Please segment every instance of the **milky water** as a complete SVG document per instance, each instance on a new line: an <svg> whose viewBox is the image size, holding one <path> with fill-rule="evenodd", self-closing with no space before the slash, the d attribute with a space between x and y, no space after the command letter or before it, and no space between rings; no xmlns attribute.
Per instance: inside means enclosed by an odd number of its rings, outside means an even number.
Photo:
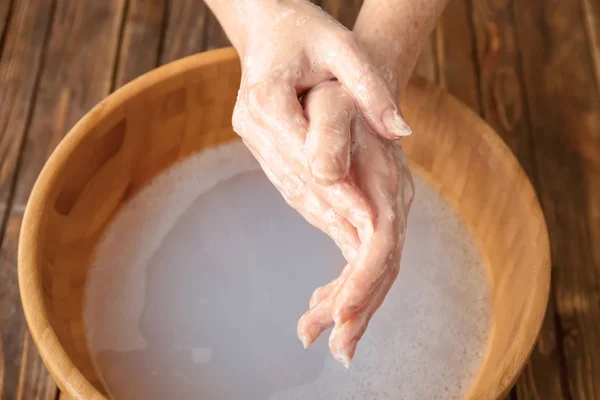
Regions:
<svg viewBox="0 0 600 400"><path fill-rule="evenodd" d="M345 262L332 241L307 223L287 205L260 171L258 165L239 142L201 153L169 169L127 203L116 216L98 246L87 287L85 322L89 347L100 376L114 399L260 399L279 400L302 399L459 399L468 388L485 351L490 321L489 289L480 255L472 238L450 206L423 179L415 176L416 196L409 218L405 248L399 277L360 343L350 371L328 354L327 333L305 351L296 335L296 321L307 308L312 290L338 276Z"/></svg>

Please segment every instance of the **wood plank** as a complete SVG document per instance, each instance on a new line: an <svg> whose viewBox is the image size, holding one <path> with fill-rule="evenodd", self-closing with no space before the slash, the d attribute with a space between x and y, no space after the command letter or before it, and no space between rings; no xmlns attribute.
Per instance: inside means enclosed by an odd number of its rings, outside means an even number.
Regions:
<svg viewBox="0 0 600 400"><path fill-rule="evenodd" d="M1 56L4 46L7 33L8 26L10 25L10 19L12 15L12 11L14 4L14 0L6 0L0 3L0 60L2 59Z"/></svg>
<svg viewBox="0 0 600 400"><path fill-rule="evenodd" d="M592 0L581 0L583 8L590 51L593 59L596 84L596 90L600 92L600 2Z"/></svg>
<svg viewBox="0 0 600 400"><path fill-rule="evenodd" d="M119 87L156 67L159 62L159 55L164 24L166 23L166 0L130 0L126 12L123 30L123 34L115 77L114 88Z"/></svg>
<svg viewBox="0 0 600 400"><path fill-rule="evenodd" d="M166 29L163 40L162 51L160 58L160 63L163 64L184 57L195 54L201 51L205 48L205 31L206 21L210 11L203 1L195 0L172 0L168 2Z"/></svg>
<svg viewBox="0 0 600 400"><path fill-rule="evenodd" d="M69 0L58 0L48 49L40 82L40 87L24 151L23 162L15 194L15 207L24 207L36 178L49 155L66 133L81 117L108 94L112 85L113 68L117 53L117 45L124 8L124 0L89 1Z"/></svg>
<svg viewBox="0 0 600 400"><path fill-rule="evenodd" d="M560 330L558 334L563 345L566 364L566 397L586 399L600 398L600 336L592 334L600 331L600 309L598 305L600 282L600 264L594 254L594 247L600 246L600 237L591 233L589 228L594 219L590 214L589 206L600 202L598 182L592 180L600 167L600 147L598 143L600 128L600 100L594 83L594 66L590 55L585 28L583 10L580 3L556 0L513 1L519 48L522 55L523 74L529 115L529 122L533 136L536 169L539 180L540 195L550 233L553 263L553 288Z"/></svg>
<svg viewBox="0 0 600 400"><path fill-rule="evenodd" d="M586 175L588 195L588 224L592 243L596 243L592 248L596 265L600 265L600 246L596 244L600 243L600 202L593 201L600 198L600 169L596 168L589 168ZM583 12L585 18L588 41L588 46L593 60L596 84L596 90L600 95L600 2L591 0L582 0ZM600 151L590 152L595 165L600 163ZM593 139L596 150L600 145L600 131Z"/></svg>
<svg viewBox="0 0 600 400"><path fill-rule="evenodd" d="M37 84L36 78L40 69L41 57L45 44L54 0L24 0L16 3L13 10L10 27L6 31L6 35L3 39L5 45L1 56L0 71L0 215L4 216L14 185L14 179L19 155L26 129L31 117L31 112L35 89Z"/></svg>
<svg viewBox="0 0 600 400"><path fill-rule="evenodd" d="M591 0L582 0L588 38L588 42L595 69L596 89L600 94L600 2ZM596 168L587 169L587 188L589 193L588 200L588 222L593 243L600 243L600 204L592 200L600 198L600 169ZM600 246L596 244L593 248L595 261L596 265L600 265ZM590 152L595 164L600 163L600 152ZM596 144L600 141L600 131L596 136L594 140Z"/></svg>
<svg viewBox="0 0 600 400"><path fill-rule="evenodd" d="M439 65L439 81L440 85L456 96L475 111L481 113L479 98L476 59L475 50L475 36L473 30L471 18L471 7L468 0L450 0L440 19L436 29L437 39L437 57Z"/></svg>
<svg viewBox="0 0 600 400"><path fill-rule="evenodd" d="M21 212L14 212L8 223L4 239L0 252L0 281L2 285L0 295L0 328L2 343L0 347L0 375L2 379L0 383L0 398L5 399L42 400L54 400L58 389L43 364L29 334L20 304L17 277L17 246L22 217Z"/></svg>
<svg viewBox="0 0 600 400"><path fill-rule="evenodd" d="M363 2L363 0L316 0L315 3L320 6L345 26L350 29L353 27Z"/></svg>
<svg viewBox="0 0 600 400"><path fill-rule="evenodd" d="M205 41L204 45L203 50L210 50L224 47L231 46L230 42L213 13L209 11L206 16L205 29Z"/></svg>
<svg viewBox="0 0 600 400"><path fill-rule="evenodd" d="M17 171L20 151L31 116L42 55L47 44L46 40L53 11L53 0L22 0L14 4L11 12L10 25L3 31L0 73L0 216L2 222L2 246L0 250L0 398L13 399L41 399L54 398L57 389L39 358L28 334L22 312L18 290L16 252L20 219L9 221L4 229Z"/></svg>
<svg viewBox="0 0 600 400"><path fill-rule="evenodd" d="M566 399L570 398L568 389L565 389L563 384L566 368L563 363L562 350L563 343L556 333L557 327L557 323L555 318L556 308L553 295L551 295L549 302L548 307L538 341L529 361L522 372L515 386L514 390L517 399L521 400L528 399L550 400L557 399Z"/></svg>
<svg viewBox="0 0 600 400"><path fill-rule="evenodd" d="M28 334L19 302L16 265L16 252L19 228L24 207L34 182L51 151L72 125L86 112L106 95L110 89L120 23L122 19L123 0L111 0L99 2L84 2L77 0L56 0L47 47L44 53L34 109L29 127L22 127L19 132L27 131L18 176L14 198L10 207L10 212L5 239L2 248L2 261L0 268L2 290L0 311L4 313L1 322L4 359L3 398L28 399L56 398L56 388L42 364ZM41 2L37 0L27 4L27 13L33 15L40 10ZM30 44L22 44L20 52ZM30 84L25 77L22 84Z"/></svg>
<svg viewBox="0 0 600 400"><path fill-rule="evenodd" d="M522 108L519 102L519 92L514 91L514 66L511 72L509 65L514 61L506 54L505 43L499 43L498 37L488 35L488 19L494 17L481 12L487 10L486 2L471 2L467 0L450 0L434 32L435 41L431 45L436 51L437 70L435 72L436 79L440 84L487 120L505 140L522 163L531 165L531 149L527 146L529 137L522 137L518 140L511 139L522 127ZM555 330L551 319L543 326L547 327L544 331L551 335ZM524 396L517 397L517 390L513 389L507 398L515 399L528 398ZM508 84L513 86L505 86L504 80L509 80ZM513 47L515 43L507 43ZM477 10L479 15L473 15ZM474 10L474 4L478 9Z"/></svg>
<svg viewBox="0 0 600 400"><path fill-rule="evenodd" d="M514 18L510 2L482 1L473 2L474 9L473 19L476 36L480 91L483 116L511 149L523 167L530 179L538 189L534 160L531 134L527 119L526 99L521 83L523 79L521 67L521 59L517 45ZM555 332L554 302L552 294L538 343L529 362L516 385L516 392L519 399L563 399L564 395L561 384L561 364L562 356L561 343L557 343Z"/></svg>

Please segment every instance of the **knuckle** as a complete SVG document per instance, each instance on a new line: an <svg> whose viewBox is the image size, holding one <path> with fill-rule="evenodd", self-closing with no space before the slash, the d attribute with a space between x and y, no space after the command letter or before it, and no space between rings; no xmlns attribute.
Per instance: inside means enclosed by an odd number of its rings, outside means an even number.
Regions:
<svg viewBox="0 0 600 400"><path fill-rule="evenodd" d="M333 185L341 180L345 176L344 171L341 167L329 167L322 164L311 165L311 170L313 177L314 181L318 184L326 187Z"/></svg>
<svg viewBox="0 0 600 400"><path fill-rule="evenodd" d="M273 85L285 87L289 90L288 86L290 85L290 82L294 81L298 74L299 69L295 67L291 67L287 68L284 68L273 71L270 78L266 80L270 83L269 86L273 86Z"/></svg>
<svg viewBox="0 0 600 400"><path fill-rule="evenodd" d="M267 105L268 99L268 88L266 82L253 85L247 89L248 106L255 110L261 109Z"/></svg>
<svg viewBox="0 0 600 400"><path fill-rule="evenodd" d="M342 49L350 52L354 52L358 49L358 45L355 38L353 33L346 29L341 29L334 37L334 44Z"/></svg>
<svg viewBox="0 0 600 400"><path fill-rule="evenodd" d="M316 183L326 186L330 186L341 180L345 176L347 168L347 163L343 161L341 155L327 157L323 157L317 154L316 156L310 159L309 165L311 174Z"/></svg>

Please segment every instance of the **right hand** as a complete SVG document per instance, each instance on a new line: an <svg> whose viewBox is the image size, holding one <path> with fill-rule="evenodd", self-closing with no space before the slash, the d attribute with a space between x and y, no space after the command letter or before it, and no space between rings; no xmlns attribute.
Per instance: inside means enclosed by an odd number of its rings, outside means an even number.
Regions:
<svg viewBox="0 0 600 400"><path fill-rule="evenodd" d="M354 182L363 192L369 203L373 205L376 216L373 233L370 237L362 238L360 248L355 260L348 265L337 279L315 291L309 303L309 310L299 319L298 334L305 347L309 345L326 329L335 324L329 343L332 354L348 367L360 340L376 310L380 307L398 275L406 230L408 213L414 196L414 184L399 143L376 136L355 112L355 107L347 93L337 82L328 82L319 85L305 95L305 111L309 118L317 118L320 114L339 113L353 115L351 129L353 142L351 174Z"/></svg>
<svg viewBox="0 0 600 400"><path fill-rule="evenodd" d="M348 92L371 130L386 138L395 139L410 133L410 129L401 117L394 97L385 80L377 71L350 32L319 8L304 0L283 0L271 2L257 2L251 14L242 16L253 23L246 25L244 38L238 48L242 61L242 79L233 117L234 128L260 163L264 171L289 204L297 210L311 223L332 237L350 262L362 239L371 237L375 218L373 208L359 188L347 177L350 160L350 142L349 125L353 116L324 114L330 117L308 121L298 97L321 82L337 79Z"/></svg>

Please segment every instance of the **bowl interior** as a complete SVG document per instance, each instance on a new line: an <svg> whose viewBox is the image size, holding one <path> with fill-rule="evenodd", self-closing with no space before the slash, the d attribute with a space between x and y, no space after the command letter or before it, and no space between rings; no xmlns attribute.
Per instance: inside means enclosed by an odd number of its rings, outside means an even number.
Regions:
<svg viewBox="0 0 600 400"><path fill-rule="evenodd" d="M93 249L107 224L120 206L155 175L178 160L203 149L236 139L230 121L240 79L239 60L231 48L190 57L149 73L116 92L95 108L75 126L47 163L35 187L26 212L21 238L19 275L24 309L33 337L48 368L62 390L72 398L103 398L104 391L93 367L86 344L82 310L85 281ZM549 285L549 252L546 226L532 187L510 151L482 120L455 99L423 81L412 81L403 101L403 110L416 133L403 143L412 168L418 169L456 208L478 242L487 264L492 287L493 323L488 351L467 398L497 398L510 388L532 349L545 311Z"/></svg>

